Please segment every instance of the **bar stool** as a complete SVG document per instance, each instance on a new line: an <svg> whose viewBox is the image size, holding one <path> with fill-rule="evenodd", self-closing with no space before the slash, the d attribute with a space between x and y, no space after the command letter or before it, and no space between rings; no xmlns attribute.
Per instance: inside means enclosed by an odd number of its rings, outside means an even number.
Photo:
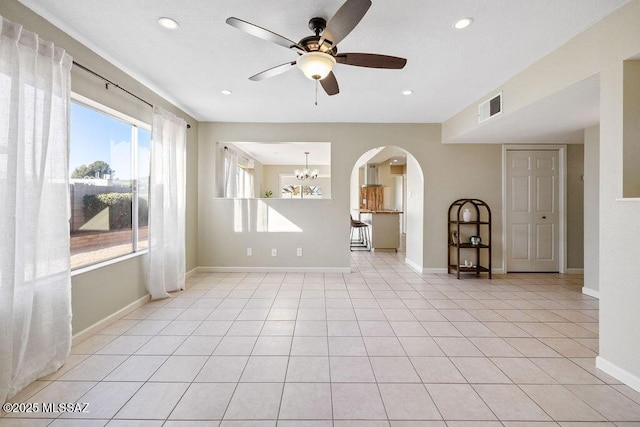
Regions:
<svg viewBox="0 0 640 427"><path fill-rule="evenodd" d="M370 242L370 237L368 224L358 220L354 220L352 216L350 218L351 223L350 240L350 251L359 250L371 251ZM354 239L354 232L356 229L358 234L356 239Z"/></svg>

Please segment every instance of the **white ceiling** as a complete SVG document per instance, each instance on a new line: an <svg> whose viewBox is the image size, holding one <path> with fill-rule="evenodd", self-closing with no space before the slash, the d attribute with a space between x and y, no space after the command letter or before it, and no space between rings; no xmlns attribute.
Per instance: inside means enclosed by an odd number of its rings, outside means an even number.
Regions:
<svg viewBox="0 0 640 427"><path fill-rule="evenodd" d="M164 0L20 0L26 5L201 121L294 122L407 122L424 123L443 122L531 64L629 1L626 0L376 0L356 29L338 45L340 52L369 52L407 57L408 63L404 70L379 70L337 65L335 71L342 93L333 97L319 93L319 106L314 105L314 82L305 78L297 69L264 81L249 81L248 76L298 57L294 52L246 34L226 24L225 19L233 15L295 40L312 34L306 24L314 15L330 19L344 0L288 0L254 1L191 0L187 2ZM180 22L180 28L172 31L160 27L156 20L163 15ZM465 16L473 17L474 23L461 32L452 28L453 21ZM413 96L400 95L403 89L414 90ZM221 95L223 88L233 91L232 96Z"/></svg>
<svg viewBox="0 0 640 427"><path fill-rule="evenodd" d="M226 145L233 145L251 156L264 165L297 165L304 166L305 162L305 152L309 152L309 165L318 166L331 164L331 144L318 142L291 142L275 143L253 142L235 142Z"/></svg>

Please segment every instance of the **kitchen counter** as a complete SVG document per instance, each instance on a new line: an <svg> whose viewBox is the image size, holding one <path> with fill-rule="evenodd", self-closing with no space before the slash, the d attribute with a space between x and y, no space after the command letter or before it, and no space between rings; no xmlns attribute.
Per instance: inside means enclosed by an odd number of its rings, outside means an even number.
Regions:
<svg viewBox="0 0 640 427"><path fill-rule="evenodd" d="M369 210L361 209L360 212L360 214L368 213L383 214L400 214L404 213L402 211L392 210Z"/></svg>
<svg viewBox="0 0 640 427"><path fill-rule="evenodd" d="M360 220L370 225L371 245L371 249L392 249L397 250L400 245L400 226L399 215L402 211L384 210L378 210L374 211L368 210L360 210Z"/></svg>

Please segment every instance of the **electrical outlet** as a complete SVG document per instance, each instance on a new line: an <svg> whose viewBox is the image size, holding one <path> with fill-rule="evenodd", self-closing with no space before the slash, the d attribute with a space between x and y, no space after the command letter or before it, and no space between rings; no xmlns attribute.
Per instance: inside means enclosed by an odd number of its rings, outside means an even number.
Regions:
<svg viewBox="0 0 640 427"><path fill-rule="evenodd" d="M247 256L252 256L252 248L247 248L246 253Z"/></svg>
<svg viewBox="0 0 640 427"><path fill-rule="evenodd" d="M301 248L297 248L297 256L299 257L303 256L303 249Z"/></svg>
<svg viewBox="0 0 640 427"><path fill-rule="evenodd" d="M272 248L271 252L271 256L274 257L278 256L277 255L277 250L276 248Z"/></svg>

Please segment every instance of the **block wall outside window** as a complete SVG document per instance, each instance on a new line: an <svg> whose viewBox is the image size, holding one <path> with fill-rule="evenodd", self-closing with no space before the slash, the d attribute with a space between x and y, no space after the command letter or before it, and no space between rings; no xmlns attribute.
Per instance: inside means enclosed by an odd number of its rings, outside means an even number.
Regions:
<svg viewBox="0 0 640 427"><path fill-rule="evenodd" d="M149 126L92 102L88 104L74 100L71 105L70 134L70 157L69 164L71 217L70 221L71 243L71 269L77 269L148 248L148 195L151 135Z"/></svg>

